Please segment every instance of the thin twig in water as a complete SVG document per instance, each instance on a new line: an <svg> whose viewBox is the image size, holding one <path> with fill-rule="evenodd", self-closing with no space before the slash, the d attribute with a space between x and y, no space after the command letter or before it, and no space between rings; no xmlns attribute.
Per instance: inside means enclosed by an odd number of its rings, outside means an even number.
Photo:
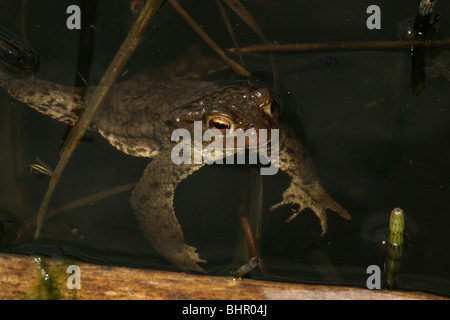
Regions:
<svg viewBox="0 0 450 320"><path fill-rule="evenodd" d="M78 143L86 131L93 117L107 93L119 76L141 39L159 8L163 0L148 0L143 10L136 20L123 43L95 90L93 94L87 102L85 110L72 130L63 147L60 159L55 169L55 173L51 178L48 189L42 201L36 220L36 229L34 237L36 240L39 236L41 227L50 202L51 197L55 189L60 177L72 154Z"/></svg>
<svg viewBox="0 0 450 320"><path fill-rule="evenodd" d="M228 31L233 43L236 48L239 48L239 44L238 43L234 32L230 22L223 6L220 0L216 0L216 4L219 9L221 15L224 21ZM245 65L241 54L239 53L238 52L241 65L241 66L245 68Z"/></svg>
<svg viewBox="0 0 450 320"><path fill-rule="evenodd" d="M201 28L188 14L179 4L176 0L168 0L174 8L180 15L201 38L228 64L232 67L235 72L242 76L249 77L250 73L244 68L228 57L222 49L204 32Z"/></svg>
<svg viewBox="0 0 450 320"><path fill-rule="evenodd" d="M258 266L260 270L267 277L268 273L266 269L261 255L259 249L258 241L256 237L251 223L249 217L247 206L249 194L249 187L254 188L258 186L254 179L250 180L248 177L252 175L252 171L250 168L250 173L245 177L244 182L242 187L242 191L241 202L237 209L238 216L241 224L242 230L244 234L248 247L251 252L251 256L258 258ZM260 237L261 234L261 225L257 222L257 219L261 219L261 210L255 205L255 201L260 204L262 200L255 198L260 196L262 190L260 189L256 194L252 192L250 201L251 199L250 208L252 217L252 221ZM260 216L256 218L255 213ZM259 183L262 183L262 180L259 180ZM261 179L260 175L258 178Z"/></svg>
<svg viewBox="0 0 450 320"><path fill-rule="evenodd" d="M244 5L238 0L222 0L252 29L265 44L269 44L262 30L259 25ZM273 87L273 91L276 95L278 91L278 72L275 66L273 54L269 52L270 61L272 69L273 75L273 80L274 82ZM242 62L242 58L240 52L238 52L240 57ZM240 48L236 45L235 43L236 48Z"/></svg>
<svg viewBox="0 0 450 320"><path fill-rule="evenodd" d="M96 193L81 199L75 200L66 204L50 209L45 216L45 220L49 219L61 213L69 211L107 198L132 189L137 185L136 181L135 183L131 183L120 186L107 190ZM22 223L21 228L16 235L16 239L20 238L23 233L36 225L36 220L33 218L31 218L26 220Z"/></svg>
<svg viewBox="0 0 450 320"><path fill-rule="evenodd" d="M268 42L264 34L256 21L248 10L242 4L239 0L223 0L242 20L246 22L249 27L254 31L263 42L268 43Z"/></svg>
<svg viewBox="0 0 450 320"><path fill-rule="evenodd" d="M255 46L236 48L229 48L228 51L233 52L249 53L288 52L322 51L355 50L380 50L395 49L410 48L411 46L428 47L432 48L440 46L450 46L450 39L446 40L426 41L389 41L367 42L327 43L315 43L293 44L278 44Z"/></svg>
<svg viewBox="0 0 450 320"><path fill-rule="evenodd" d="M259 250L259 246L257 241L254 236L253 230L247 215L246 209L244 204L241 204L238 208L238 213L240 220L242 228L243 228L246 239L253 256L257 257L259 260L258 266L260 270L264 275L269 275L263 263L262 257Z"/></svg>

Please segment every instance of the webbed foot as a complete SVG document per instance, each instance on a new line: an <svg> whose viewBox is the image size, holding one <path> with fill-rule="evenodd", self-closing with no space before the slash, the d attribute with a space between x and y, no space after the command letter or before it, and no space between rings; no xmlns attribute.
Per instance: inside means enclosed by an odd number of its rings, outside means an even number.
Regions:
<svg viewBox="0 0 450 320"><path fill-rule="evenodd" d="M285 221L288 222L292 221L300 212L309 207L319 219L322 230L322 237L327 231L327 217L326 210L328 209L335 212L345 219L349 220L351 217L345 209L339 204L334 201L322 187L318 186L319 190L311 190L305 191L297 187L293 183L283 193L282 200L269 208L272 211L279 207L290 204L291 205L297 205L298 207L290 217Z"/></svg>
<svg viewBox="0 0 450 320"><path fill-rule="evenodd" d="M315 214L319 218L322 230L322 236L327 232L327 219L326 210L328 209L337 213L342 217L348 220L352 218L347 211L340 205L334 201L318 183L313 186L308 186L308 188L302 188L292 182L288 189L283 192L282 199L279 203L273 205L270 209L272 211L281 206L286 205L297 205L298 207L290 217L285 221L288 222L292 221L300 212L309 207Z"/></svg>

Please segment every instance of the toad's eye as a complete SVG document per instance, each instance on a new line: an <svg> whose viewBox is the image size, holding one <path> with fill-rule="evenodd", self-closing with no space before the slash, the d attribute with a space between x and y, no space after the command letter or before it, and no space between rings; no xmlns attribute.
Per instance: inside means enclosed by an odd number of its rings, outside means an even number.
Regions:
<svg viewBox="0 0 450 320"><path fill-rule="evenodd" d="M231 125L229 121L219 118L212 118L208 123L210 129L215 129L219 130L222 134L225 134L227 129L231 129Z"/></svg>

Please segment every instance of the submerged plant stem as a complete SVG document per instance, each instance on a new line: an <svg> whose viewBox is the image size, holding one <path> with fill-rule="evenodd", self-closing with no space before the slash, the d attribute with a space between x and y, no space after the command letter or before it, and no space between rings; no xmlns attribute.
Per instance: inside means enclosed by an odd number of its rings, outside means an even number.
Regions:
<svg viewBox="0 0 450 320"><path fill-rule="evenodd" d="M425 41L420 40L410 41L386 41L364 42L354 42L332 43L309 43L287 44L275 44L235 48L229 48L228 51L233 52L249 53L280 52L293 52L316 51L361 50L378 50L397 49L410 48L411 46L426 47L450 46L450 39L445 40Z"/></svg>
<svg viewBox="0 0 450 320"><path fill-rule="evenodd" d="M268 275L268 273L263 263L261 255L259 250L259 246L257 240L255 239L253 231L250 223L248 218L246 214L245 208L241 205L238 209L240 218L241 225L244 231L244 234L246 238L248 245L249 246L252 253L258 260L258 264L257 264L260 270L264 275Z"/></svg>
<svg viewBox="0 0 450 320"><path fill-rule="evenodd" d="M72 130L62 149L62 153L55 169L55 173L51 178L48 189L41 204L36 220L36 229L34 238L38 239L44 216L48 209L49 202L61 175L71 156L78 143L87 130L92 119L104 98L122 71L141 39L159 8L163 0L149 0L136 20L127 36L94 92L87 102L85 110Z"/></svg>
<svg viewBox="0 0 450 320"><path fill-rule="evenodd" d="M81 199L75 200L66 204L51 209L45 214L44 220L51 218L61 213L69 211L107 198L132 189L136 186L137 182L136 182L123 185L110 189L96 193ZM36 221L34 218L30 218L22 223L21 227L17 233L16 239L20 238L24 232L35 226Z"/></svg>
<svg viewBox="0 0 450 320"><path fill-rule="evenodd" d="M397 289L396 280L396 275L400 269L403 255L405 247L404 236L404 231L405 225L404 218L404 214L403 210L399 208L395 208L391 213L390 217L389 226L389 234L387 238L387 254L385 262L385 274L384 283L386 289Z"/></svg>
<svg viewBox="0 0 450 320"><path fill-rule="evenodd" d="M230 21L220 0L216 0L216 4L219 9L222 19L223 19L233 43L236 48L240 48L238 43ZM241 54L239 53L238 52L241 65L241 66L245 68L245 65Z"/></svg>
<svg viewBox="0 0 450 320"><path fill-rule="evenodd" d="M245 177L243 185L242 202L238 207L237 211L242 229L243 237L239 235L239 238L245 238L246 246L241 245L241 240L238 241L237 252L246 257L239 256L238 260L242 260L244 257L247 261L251 257L256 258L258 262L255 266L257 265L260 270L264 275L268 275L268 273L259 250L259 240L261 239L262 225L262 181L261 176L251 169L250 170L249 175ZM249 206L249 210L247 210L247 202ZM247 251L250 250L251 254Z"/></svg>
<svg viewBox="0 0 450 320"><path fill-rule="evenodd" d="M258 258L256 257L252 257L248 262L240 267L232 273L232 275L238 278L242 278L257 266L260 262Z"/></svg>
<svg viewBox="0 0 450 320"><path fill-rule="evenodd" d="M252 29L265 44L269 44L262 30L256 21L251 14L242 3L238 0L222 0ZM222 15L229 31L231 37L236 48L239 48L231 26L222 5L221 5L219 0L216 0ZM273 86L273 91L275 95L278 91L278 72L275 66L273 54L269 52L270 61L272 68L274 85ZM242 66L244 66L242 56L240 52L238 51Z"/></svg>
<svg viewBox="0 0 450 320"><path fill-rule="evenodd" d="M201 28L189 15L179 4L176 0L169 0L170 3L174 8L180 15L199 36L228 64L232 67L235 72L242 76L249 77L250 73L244 68L228 57L225 53Z"/></svg>

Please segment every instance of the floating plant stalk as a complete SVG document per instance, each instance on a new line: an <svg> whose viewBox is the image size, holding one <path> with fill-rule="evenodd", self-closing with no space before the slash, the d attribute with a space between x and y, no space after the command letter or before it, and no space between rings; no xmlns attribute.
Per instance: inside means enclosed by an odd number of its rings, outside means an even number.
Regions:
<svg viewBox="0 0 450 320"><path fill-rule="evenodd" d="M391 213L390 217L389 228L389 233L387 239L387 254L385 262L385 275L384 284L387 289L396 289L396 283L395 278L398 271L399 271L404 250L404 214L403 210L399 208L395 208Z"/></svg>

